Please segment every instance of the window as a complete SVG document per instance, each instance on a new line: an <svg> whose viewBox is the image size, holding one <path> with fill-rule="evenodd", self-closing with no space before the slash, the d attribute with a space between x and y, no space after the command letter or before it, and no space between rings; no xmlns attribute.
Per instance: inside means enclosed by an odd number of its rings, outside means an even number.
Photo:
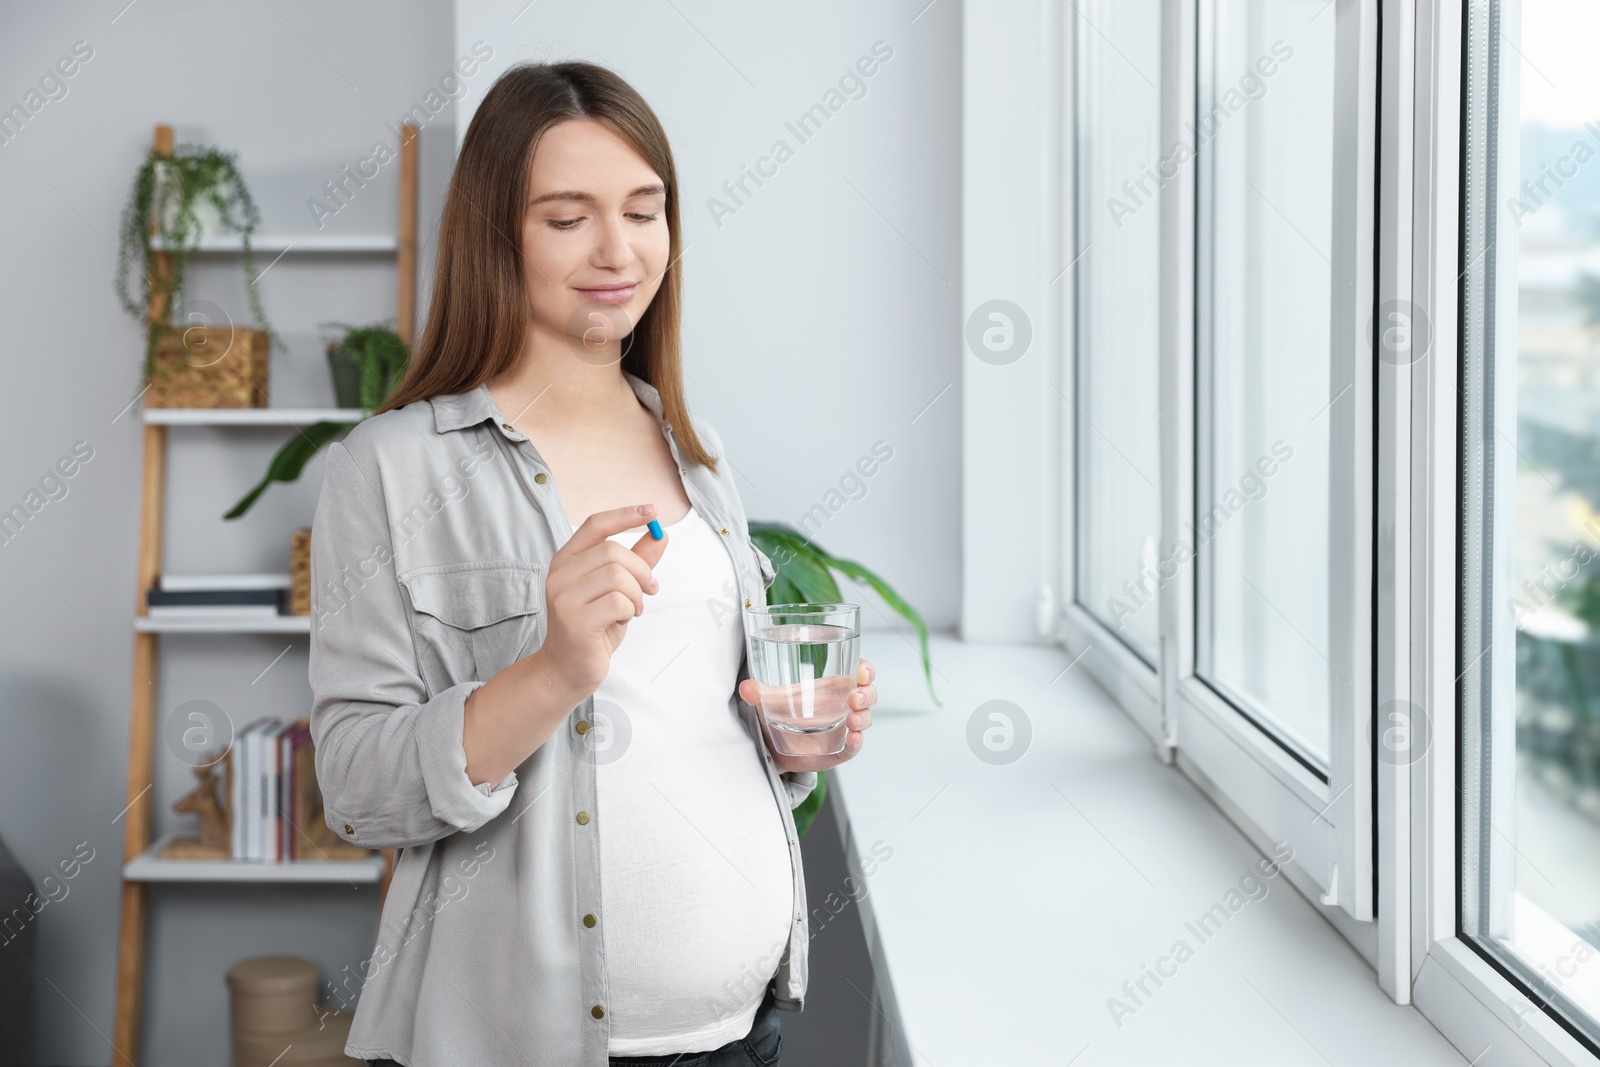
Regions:
<svg viewBox="0 0 1600 1067"><path fill-rule="evenodd" d="M1199 91L1195 127L1199 153L1197 449L1197 474L1192 536L1198 559L1197 672L1212 688L1323 777L1330 763L1333 686L1350 675L1334 663L1335 588L1344 578L1332 555L1335 428L1351 411L1349 352L1334 353L1336 307L1353 296L1351 270L1335 266L1335 19L1325 0L1217 0L1201 4Z"/></svg>
<svg viewBox="0 0 1600 1067"><path fill-rule="evenodd" d="M1079 5L1075 36L1077 77L1076 226L1079 258L1075 272L1077 301L1076 422L1076 587L1078 603L1151 667L1157 662L1156 550L1160 534L1158 385L1159 353L1160 180L1155 170L1160 158L1161 3L1157 0L1090 0Z"/></svg>
<svg viewBox="0 0 1600 1067"><path fill-rule="evenodd" d="M1170 758L1262 848L1290 844L1292 878L1374 967L1380 989L1420 1010L1470 1058L1515 1039L1512 1057L1578 1066L1600 1055L1600 67L1589 53L1600 34L1600 5L1552 1L1198 0L1192 5L1079 0L1072 26L1074 285L1072 603L1064 610L1063 638Z"/></svg>
<svg viewBox="0 0 1600 1067"><path fill-rule="evenodd" d="M1481 2L1468 5L1463 167L1461 472L1460 761L1460 934L1502 972L1523 982L1532 1001L1572 1034L1600 1045L1600 166L1595 104L1600 100L1600 73L1587 46L1600 34L1600 8L1551 0L1522 0L1521 5Z"/></svg>

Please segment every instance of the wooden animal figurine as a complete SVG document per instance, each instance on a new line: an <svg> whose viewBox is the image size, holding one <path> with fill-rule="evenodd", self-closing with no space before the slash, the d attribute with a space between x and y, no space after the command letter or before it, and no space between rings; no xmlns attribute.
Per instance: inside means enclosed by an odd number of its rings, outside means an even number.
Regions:
<svg viewBox="0 0 1600 1067"><path fill-rule="evenodd" d="M228 809L217 793L217 772L226 755L225 751L192 769L200 784L173 803L173 810L182 813L194 812L199 818L199 835L176 837L161 849L160 856L165 859L231 859L231 826Z"/></svg>

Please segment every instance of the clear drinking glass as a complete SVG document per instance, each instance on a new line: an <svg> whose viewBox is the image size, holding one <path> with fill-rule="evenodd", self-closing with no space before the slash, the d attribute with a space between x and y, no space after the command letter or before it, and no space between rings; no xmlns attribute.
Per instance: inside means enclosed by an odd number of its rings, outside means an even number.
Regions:
<svg viewBox="0 0 1600 1067"><path fill-rule="evenodd" d="M859 605L836 603L828 604L782 604L744 611L751 675L758 685L760 711L766 721L774 751L786 755L831 755L843 751L847 736L848 698L855 689L860 645Z"/></svg>

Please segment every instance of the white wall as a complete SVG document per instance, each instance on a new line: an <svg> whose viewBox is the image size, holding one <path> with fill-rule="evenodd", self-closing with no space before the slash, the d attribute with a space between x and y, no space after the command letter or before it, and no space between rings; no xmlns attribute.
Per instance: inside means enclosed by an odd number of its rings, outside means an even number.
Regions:
<svg viewBox="0 0 1600 1067"><path fill-rule="evenodd" d="M823 3L772 6L698 0L657 5L594 4L567 0L458 0L456 39L490 41L496 57L459 103L458 136L495 75L514 62L582 59L611 67L637 88L660 117L671 141L682 190L685 367L690 406L716 424L739 477L739 487L751 520L790 522L829 551L873 568L920 611L931 628L953 627L959 607L961 474L960 5L948 0L918 16L921 5ZM794 152L738 206L722 190L781 141ZM858 89L827 96L875 43L891 54ZM841 586L845 597L862 603L864 627L900 624L869 588ZM818 102L837 110L804 142L786 127ZM854 473L880 440L893 456L866 479ZM715 197L737 209L719 220L708 203Z"/></svg>
<svg viewBox="0 0 1600 1067"><path fill-rule="evenodd" d="M236 152L269 230L310 230L314 223L305 201L389 134L385 126L426 94L455 59L449 3L315 3L308 0L225 6L191 0L108 0L84 5L6 4L0 11L0 108L22 101L41 75L81 39L94 54L0 151L0 320L7 325L0 346L0 505L9 510L76 441L88 441L94 457L0 554L0 833L36 881L86 840L96 856L40 916L41 1064L107 1064L110 1052L122 836L125 796L141 445L138 409L116 417L140 390L141 333L112 296L119 212L157 121L174 125L178 141L210 142ZM302 889L156 888L152 897L144 1063L178 1065L226 1062L228 1011L223 972L238 957L284 951L316 959L328 978L369 955L378 920L376 888ZM262 472L282 433L173 431L166 558L170 570L286 570L289 532L309 523L323 470L318 460L296 486L273 488L246 518L229 524L219 517ZM284 261L260 282L267 312L290 346L271 368L274 401L288 404L332 401L316 324L322 320L372 321L394 314L393 268L380 260ZM298 716L309 706L305 639L167 637L158 683L158 720L188 699L213 699L241 726L262 713ZM455 146L448 106L422 130L424 279L445 173ZM327 224L327 232L393 232L398 183L391 164ZM157 784L148 796L157 833L183 825L169 805L192 784L185 767L157 741ZM193 292L244 316L242 273L236 262L197 269Z"/></svg>
<svg viewBox="0 0 1600 1067"><path fill-rule="evenodd" d="M971 335L999 331L981 359L969 344L962 348L964 464L962 637L971 641L1039 641L1036 614L1040 589L1051 588L1051 616L1059 612L1062 592L1061 553L1065 542L1062 457L1069 454L1060 416L1071 388L1061 361L1066 296L1073 282L1072 257L1065 254L1063 143L1065 91L1061 24L1067 8L1041 0L988 0L964 8L960 62L963 72L962 218L963 222L962 327Z"/></svg>

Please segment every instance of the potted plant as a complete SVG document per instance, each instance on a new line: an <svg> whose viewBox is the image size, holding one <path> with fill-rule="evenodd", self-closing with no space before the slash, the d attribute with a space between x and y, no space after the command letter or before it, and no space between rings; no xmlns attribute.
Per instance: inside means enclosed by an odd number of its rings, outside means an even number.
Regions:
<svg viewBox="0 0 1600 1067"><path fill-rule="evenodd" d="M410 356L408 347L391 326L386 324L355 326L343 323L325 323L345 330L343 337L328 344L327 353L338 407L358 408L369 414L388 396L403 375Z"/></svg>
<svg viewBox="0 0 1600 1067"><path fill-rule="evenodd" d="M876 574L856 561L837 558L789 524L751 521L748 527L758 548L772 560L777 575L768 591L768 603L841 603L842 595L831 571L836 570L855 580L865 582L918 631L922 661L929 692L936 705L942 705L932 687L927 628L919 613ZM827 774L818 772L817 786L793 812L797 833L803 835L822 805L827 793Z"/></svg>
<svg viewBox="0 0 1600 1067"><path fill-rule="evenodd" d="M325 328L336 327L344 330L343 336L329 343L327 351L338 407L360 409L364 418L386 399L398 383L410 358L409 348L390 325L382 323L360 326L336 322L322 324ZM300 476L306 463L328 442L358 423L360 419L353 421L322 421L310 425L288 439L271 461L264 477L223 516L229 520L244 515L272 482L293 482Z"/></svg>
<svg viewBox="0 0 1600 1067"><path fill-rule="evenodd" d="M163 381L183 365L207 366L189 357L207 358L200 345L218 343L201 329L219 330L231 347L233 324L211 323L200 329L186 322L180 330L172 319L185 302L187 258L207 232L233 231L241 233L247 295L263 341L259 367L249 372L264 387L265 360L271 345L279 341L268 324L260 302L251 239L260 219L256 206L232 155L213 147L182 144L167 156L152 148L139 167L121 215L119 258L115 287L124 309L145 324L144 379L153 382L158 371L157 349L164 338L181 337L184 360L162 362L160 369ZM143 283L135 289L129 275L137 269Z"/></svg>

